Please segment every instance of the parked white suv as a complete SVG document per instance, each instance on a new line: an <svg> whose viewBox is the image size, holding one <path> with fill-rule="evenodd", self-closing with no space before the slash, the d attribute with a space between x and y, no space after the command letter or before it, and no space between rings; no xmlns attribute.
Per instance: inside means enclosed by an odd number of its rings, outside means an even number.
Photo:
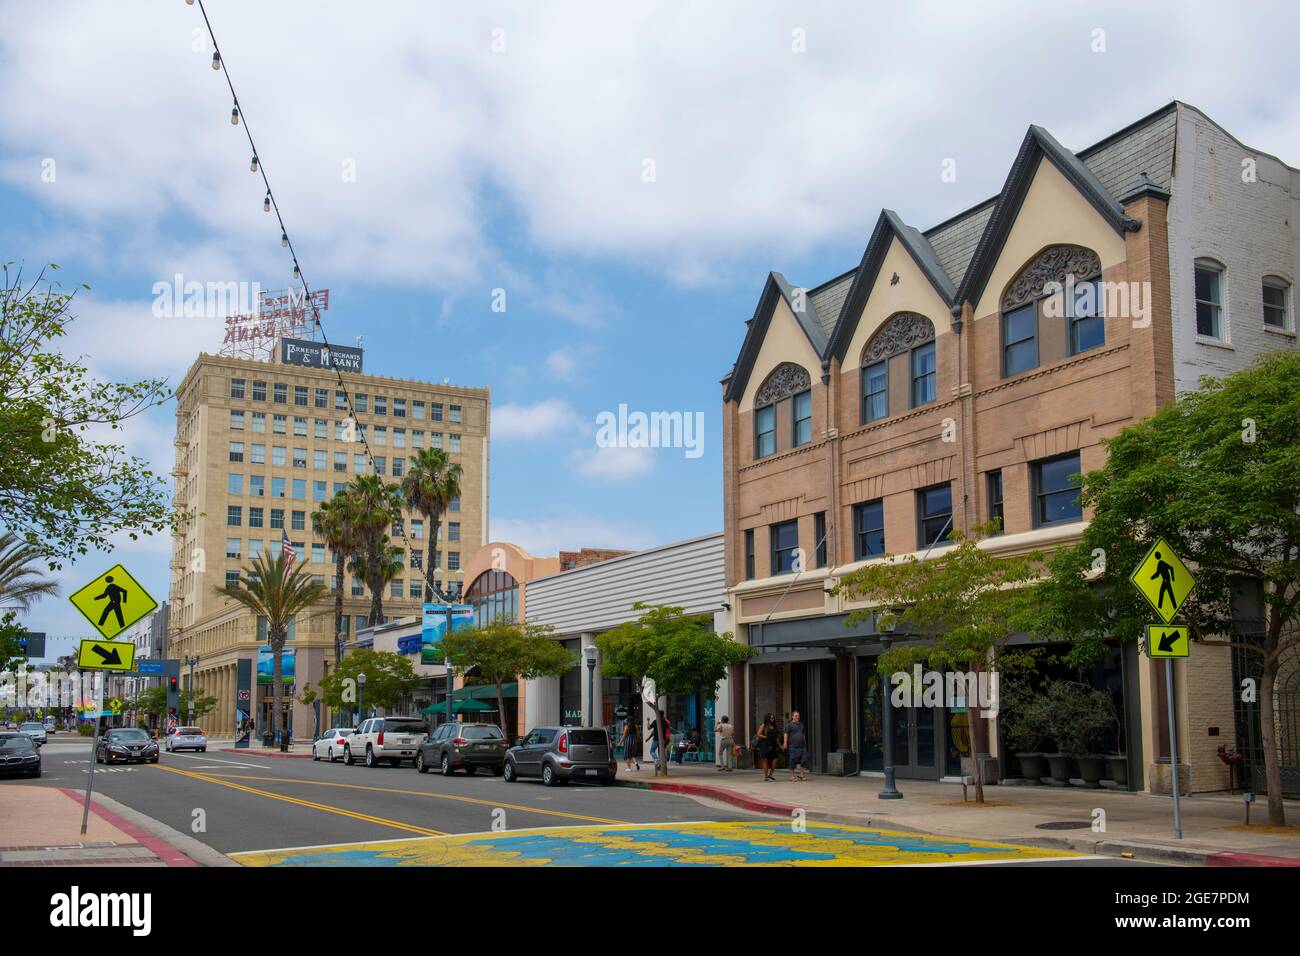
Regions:
<svg viewBox="0 0 1300 956"><path fill-rule="evenodd" d="M414 761L421 742L428 733L428 725L422 718L390 717L371 718L362 722L356 733L345 739L344 746L344 763L351 766L358 760L364 760L366 767L377 767L382 760L399 767L404 759Z"/></svg>

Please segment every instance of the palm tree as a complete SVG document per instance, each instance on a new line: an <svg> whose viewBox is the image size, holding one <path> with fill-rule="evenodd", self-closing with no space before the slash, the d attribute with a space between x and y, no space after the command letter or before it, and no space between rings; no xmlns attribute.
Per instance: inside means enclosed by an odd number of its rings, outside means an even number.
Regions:
<svg viewBox="0 0 1300 956"><path fill-rule="evenodd" d="M40 577L42 572L32 565L44 558L40 550L11 532L0 533L0 608L19 609L25 612L30 610L33 602L45 596L57 596L59 589L57 582Z"/></svg>
<svg viewBox="0 0 1300 956"><path fill-rule="evenodd" d="M251 569L245 568L238 584L215 588L217 593L241 603L266 621L269 644L273 654L271 731L273 735L280 730L281 703L283 696L282 671L282 656L290 625L298 613L322 601L328 593L324 584L312 580L302 564L289 564L281 552L272 560L264 554L254 559Z"/></svg>
<svg viewBox="0 0 1300 956"><path fill-rule="evenodd" d="M429 535L424 570L427 594L434 593L433 575L436 567L436 550L442 519L451 502L461 496L462 467L450 461L449 457L441 448L426 448L410 458L410 466L402 482L402 490L408 506L424 515L429 526Z"/></svg>
<svg viewBox="0 0 1300 956"><path fill-rule="evenodd" d="M350 503L345 492L339 492L334 498L326 502L311 515L314 532L322 538L333 555L335 563L335 598L334 631L336 650L336 667L343 657L342 635L344 574L347 564L357 553L357 542L350 518Z"/></svg>
<svg viewBox="0 0 1300 956"><path fill-rule="evenodd" d="M382 621L382 597L391 581L398 577L404 571L404 565L402 560L403 550L391 544L388 537L384 536L378 551L372 555L358 554L353 557L350 566L351 573L364 581L371 591L371 609L369 622L373 627Z"/></svg>
<svg viewBox="0 0 1300 956"><path fill-rule="evenodd" d="M385 558L392 548L387 533L392 524L401 518L403 506L401 490L395 485L386 483L377 475L360 475L353 479L346 490L349 503L349 519L356 538L357 556L352 563L366 572L362 577L371 588L372 595L369 625L376 626L382 622L382 596L384 580L377 589L372 582L381 578L387 564Z"/></svg>

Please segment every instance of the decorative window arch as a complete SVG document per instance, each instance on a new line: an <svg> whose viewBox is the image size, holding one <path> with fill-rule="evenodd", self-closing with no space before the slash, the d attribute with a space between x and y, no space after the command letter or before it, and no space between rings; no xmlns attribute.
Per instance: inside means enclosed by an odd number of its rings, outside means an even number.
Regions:
<svg viewBox="0 0 1300 956"><path fill-rule="evenodd" d="M865 424L889 417L890 365L894 365L894 374L909 376L910 407L915 408L937 399L937 378L934 325L927 317L914 312L899 312L885 321L864 347L861 360L861 390L860 401L861 423ZM897 356L907 356L895 362L891 362Z"/></svg>
<svg viewBox="0 0 1300 956"><path fill-rule="evenodd" d="M1073 275L1075 284L1100 277L1102 270L1099 256L1092 250L1078 245L1063 244L1051 246L1041 252L1020 271L1007 288L1002 301L1002 311L1007 312L1046 295L1048 283L1065 283L1067 276Z"/></svg>
<svg viewBox="0 0 1300 956"><path fill-rule="evenodd" d="M933 323L926 317L914 312L900 312L888 319L873 335L864 348L861 365L865 366L907 351L935 339L935 329Z"/></svg>
<svg viewBox="0 0 1300 956"><path fill-rule="evenodd" d="M811 377L806 368L795 363L786 362L777 366L764 381L756 394L755 407L769 405L811 388Z"/></svg>

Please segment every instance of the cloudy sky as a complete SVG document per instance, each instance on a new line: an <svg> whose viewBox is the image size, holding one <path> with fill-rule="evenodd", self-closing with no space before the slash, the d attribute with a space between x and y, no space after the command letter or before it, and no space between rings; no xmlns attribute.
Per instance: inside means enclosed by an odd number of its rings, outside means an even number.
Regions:
<svg viewBox="0 0 1300 956"><path fill-rule="evenodd" d="M768 269L811 287L855 265L882 205L924 229L997 192L1030 122L1078 150L1177 97L1198 106L1247 144L1300 165L1300 73L1292 68L1300 30L1291 4L1029 3L481 3L207 0L207 10L309 282L332 290L326 330L341 343L364 335L367 371L493 388L492 535L542 553L575 546L645 547L721 528L719 381L734 359ZM220 319L154 318L152 286L179 273L189 280L289 285L292 267L254 175L243 130L230 125L231 96L212 59L199 7L179 0L0 1L0 259L60 263L65 281L89 283L70 344L102 376L182 376L198 352L220 346ZM597 449L595 416L619 408L704 413L704 451ZM172 467L172 406L130 423L126 440L164 474ZM166 596L169 538L116 550L158 597ZM86 628L66 601L54 600L31 615L31 629L76 636ZM95 554L65 573L69 584L100 574L105 558ZM505 312L492 310L496 289L505 290Z"/></svg>

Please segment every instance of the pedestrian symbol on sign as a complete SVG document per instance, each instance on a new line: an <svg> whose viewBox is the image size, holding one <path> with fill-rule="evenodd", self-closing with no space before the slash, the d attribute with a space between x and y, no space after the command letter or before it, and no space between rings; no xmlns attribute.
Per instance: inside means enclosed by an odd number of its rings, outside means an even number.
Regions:
<svg viewBox="0 0 1300 956"><path fill-rule="evenodd" d="M1196 585L1195 579L1167 541L1162 538L1156 541L1130 577L1131 582L1144 596L1166 624L1170 623Z"/></svg>

